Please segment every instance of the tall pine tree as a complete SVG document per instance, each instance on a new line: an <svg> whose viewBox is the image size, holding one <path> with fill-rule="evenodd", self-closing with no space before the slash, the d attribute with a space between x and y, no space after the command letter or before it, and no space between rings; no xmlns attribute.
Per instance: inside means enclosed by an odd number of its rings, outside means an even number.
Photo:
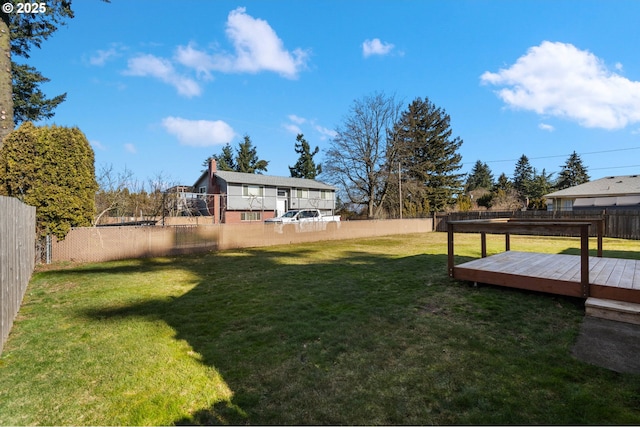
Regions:
<svg viewBox="0 0 640 427"><path fill-rule="evenodd" d="M216 156L212 156L217 160L217 166L218 170L227 171L233 171L237 170L236 164L232 147L228 142L223 148L220 154Z"/></svg>
<svg viewBox="0 0 640 427"><path fill-rule="evenodd" d="M245 135L243 142L239 143L236 159L236 169L238 172L249 173L260 173L263 171L267 171L268 161L259 159L257 154L257 150L253 145L248 135Z"/></svg>
<svg viewBox="0 0 640 427"><path fill-rule="evenodd" d="M581 159L578 154L574 151L569 157L559 174L555 188L560 190L582 184L587 182L591 179L587 172L587 168L583 164Z"/></svg>
<svg viewBox="0 0 640 427"><path fill-rule="evenodd" d="M2 111L0 118L0 147L4 137L18 124L24 121L45 119L53 116L53 109L65 99L66 94L59 95L48 100L39 88L40 84L49 80L32 67L14 62L12 58L18 57L29 58L29 54L32 47L40 48L42 43L54 33L60 25L65 25L66 21L74 17L71 7L71 0L53 0L46 3L32 4L45 6L41 13L3 13L0 22L0 61L0 104ZM21 2L16 0L8 0L2 3L15 5Z"/></svg>
<svg viewBox="0 0 640 427"><path fill-rule="evenodd" d="M516 164L513 177L513 184L514 188L518 193L522 200L526 200L530 195L530 191L534 176L534 170L529 161L528 157L523 154Z"/></svg>
<svg viewBox="0 0 640 427"><path fill-rule="evenodd" d="M266 171L269 161L258 159L257 150L253 145L248 135L244 135L244 141L239 143L235 153L231 145L227 143L222 149L220 153L209 157L201 164L205 168L202 172L206 171L211 159L215 159L217 163L217 169L224 171L233 171L247 173L261 173L261 171Z"/></svg>
<svg viewBox="0 0 640 427"><path fill-rule="evenodd" d="M411 203L415 205L415 209L425 212L440 210L455 202L454 196L462 191L462 180L463 174L457 172L461 167L461 155L457 152L463 142L459 137L454 137L450 124L450 116L442 109L437 107L427 99L418 98L409 105L407 110L403 113L393 132L393 143L405 178L414 186Z"/></svg>
<svg viewBox="0 0 640 427"><path fill-rule="evenodd" d="M321 165L316 165L313 158L319 151L319 147L316 146L312 153L309 143L304 138L303 134L298 134L296 139L295 150L299 157L296 163L293 167L289 167L291 177L298 178L315 179L322 171Z"/></svg>
<svg viewBox="0 0 640 427"><path fill-rule="evenodd" d="M494 181L493 175L488 165L478 160L469 174L466 185L466 191L472 191L480 188L489 190L493 187Z"/></svg>

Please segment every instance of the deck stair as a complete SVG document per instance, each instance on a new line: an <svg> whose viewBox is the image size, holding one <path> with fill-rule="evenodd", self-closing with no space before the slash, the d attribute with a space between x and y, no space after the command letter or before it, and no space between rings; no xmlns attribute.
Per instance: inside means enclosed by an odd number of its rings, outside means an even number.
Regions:
<svg viewBox="0 0 640 427"><path fill-rule="evenodd" d="M595 317L610 320L640 325L640 304L627 302L589 297L585 303L585 312L587 316Z"/></svg>

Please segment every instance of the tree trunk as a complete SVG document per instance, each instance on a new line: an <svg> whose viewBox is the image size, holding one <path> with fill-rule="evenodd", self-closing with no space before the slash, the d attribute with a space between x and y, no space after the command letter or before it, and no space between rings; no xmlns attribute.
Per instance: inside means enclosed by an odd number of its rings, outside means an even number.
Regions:
<svg viewBox="0 0 640 427"><path fill-rule="evenodd" d="M0 149L3 144L4 137L10 133L14 129L13 102L12 75L11 70L11 48L10 33L8 25L8 17L4 12L0 23Z"/></svg>

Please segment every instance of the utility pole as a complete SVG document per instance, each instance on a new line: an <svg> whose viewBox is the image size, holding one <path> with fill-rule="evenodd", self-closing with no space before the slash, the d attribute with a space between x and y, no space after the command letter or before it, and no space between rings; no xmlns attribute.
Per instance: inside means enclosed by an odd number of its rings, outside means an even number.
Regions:
<svg viewBox="0 0 640 427"><path fill-rule="evenodd" d="M399 196L399 209L400 213L399 218L402 219L403 217L403 208L402 195L401 174L401 164L402 163L398 162L398 176Z"/></svg>

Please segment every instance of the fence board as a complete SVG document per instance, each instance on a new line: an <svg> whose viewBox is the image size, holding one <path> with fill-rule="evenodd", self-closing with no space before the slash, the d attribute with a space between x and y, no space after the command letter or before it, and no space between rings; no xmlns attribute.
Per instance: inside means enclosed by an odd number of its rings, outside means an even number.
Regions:
<svg viewBox="0 0 640 427"><path fill-rule="evenodd" d="M21 304L22 300L35 265L35 207L26 205L14 198L0 196L0 355L3 348Z"/></svg>

